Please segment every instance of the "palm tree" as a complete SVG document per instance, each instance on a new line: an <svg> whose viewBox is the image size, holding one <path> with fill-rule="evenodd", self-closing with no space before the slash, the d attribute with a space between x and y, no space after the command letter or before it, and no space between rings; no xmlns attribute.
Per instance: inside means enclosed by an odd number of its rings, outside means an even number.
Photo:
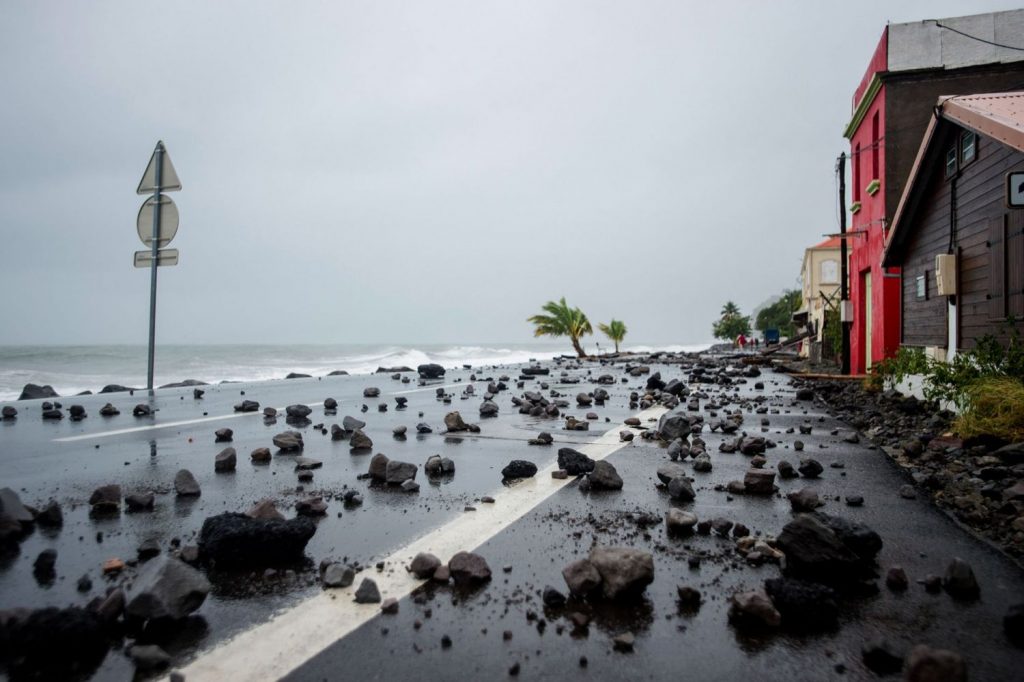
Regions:
<svg viewBox="0 0 1024 682"><path fill-rule="evenodd" d="M738 306L732 301L727 301L725 305L722 307L721 316L723 318L730 318L735 317L740 315L740 310Z"/></svg>
<svg viewBox="0 0 1024 682"><path fill-rule="evenodd" d="M615 343L615 353L619 353L619 344L624 338L627 333L627 329L624 323L618 320L612 319L609 324L599 323L598 328L603 333Z"/></svg>
<svg viewBox="0 0 1024 682"><path fill-rule="evenodd" d="M575 350L580 358L586 357L586 353L580 344L580 338L585 334L593 333L592 326L586 315L578 308L569 308L563 296L559 302L549 301L542 308L548 315L534 315L527 320L535 325L534 336L568 336Z"/></svg>

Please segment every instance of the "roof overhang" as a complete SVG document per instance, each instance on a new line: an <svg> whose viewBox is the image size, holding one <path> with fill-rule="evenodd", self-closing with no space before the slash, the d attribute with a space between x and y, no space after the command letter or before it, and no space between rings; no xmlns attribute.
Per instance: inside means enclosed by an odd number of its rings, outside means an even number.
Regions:
<svg viewBox="0 0 1024 682"><path fill-rule="evenodd" d="M944 121L949 121L1024 153L1024 105L1024 92L1014 92L960 96L943 96L939 98L920 145L895 213L882 258L882 267L893 267L902 264L893 260L898 255L894 250L901 243L917 204L915 197L917 185L927 179L928 172L933 169L925 161L931 151L933 141Z"/></svg>

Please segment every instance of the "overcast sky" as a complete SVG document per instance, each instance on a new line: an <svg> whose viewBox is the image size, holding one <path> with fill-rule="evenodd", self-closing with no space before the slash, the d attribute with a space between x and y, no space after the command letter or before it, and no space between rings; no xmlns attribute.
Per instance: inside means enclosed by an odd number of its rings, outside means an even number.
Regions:
<svg viewBox="0 0 1024 682"><path fill-rule="evenodd" d="M778 290L796 287L803 249L837 228L834 168L855 89L887 21L900 22L1014 8L1009 2L964 1L864 2L380 2L52 2L4 0L0 13L0 344L147 342L149 271L132 268L139 197L134 192L157 139L164 140L184 187L172 196L180 211L179 266L160 270L157 337L160 342L406 343L527 341L532 330L525 321L544 301L564 295L594 320L624 319L634 343L705 342L722 302L734 298L746 312Z"/></svg>

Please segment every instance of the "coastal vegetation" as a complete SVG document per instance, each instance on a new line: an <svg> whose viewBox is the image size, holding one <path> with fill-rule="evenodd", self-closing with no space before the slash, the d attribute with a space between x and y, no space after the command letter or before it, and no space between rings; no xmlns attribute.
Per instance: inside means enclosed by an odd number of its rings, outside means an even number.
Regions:
<svg viewBox="0 0 1024 682"><path fill-rule="evenodd" d="M619 353L619 345L623 340L628 331L623 321L613 319L607 324L601 322L598 326L599 330L607 336L614 343L615 349L615 353Z"/></svg>
<svg viewBox="0 0 1024 682"><path fill-rule="evenodd" d="M743 316L738 306L732 301L728 301L722 306L720 319L713 323L712 331L715 338L732 341L742 334L746 335L751 333L750 316Z"/></svg>
<svg viewBox="0 0 1024 682"><path fill-rule="evenodd" d="M760 310L756 316L755 325L756 329L763 331L770 329L778 329L782 337L795 337L796 331L792 316L802 305L802 294L800 290L788 290L783 292L779 299L770 305Z"/></svg>
<svg viewBox="0 0 1024 682"><path fill-rule="evenodd" d="M529 317L527 321L535 326L534 337L548 336L557 337L568 336L577 355L582 358L587 356L580 342L582 336L594 333L588 317L577 307L573 308L566 303L564 296L558 302L550 301L542 306L546 314L540 314Z"/></svg>
<svg viewBox="0 0 1024 682"><path fill-rule="evenodd" d="M868 381L869 387L878 390L884 387L892 387L909 377L921 377L923 394L926 399L954 405L960 414L953 426L962 437L993 436L1009 441L1024 440L1024 345L1014 323L1011 319L1005 343L992 334L980 337L974 348L960 352L949 362L929 358L921 348L902 347L896 354L873 367Z"/></svg>

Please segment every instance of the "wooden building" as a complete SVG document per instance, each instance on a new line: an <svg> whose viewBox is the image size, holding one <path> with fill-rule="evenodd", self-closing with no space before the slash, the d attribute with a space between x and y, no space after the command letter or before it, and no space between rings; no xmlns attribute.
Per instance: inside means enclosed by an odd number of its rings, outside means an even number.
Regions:
<svg viewBox="0 0 1024 682"><path fill-rule="evenodd" d="M851 116L843 135L850 141L851 221L849 233L849 297L852 305L851 370L855 375L867 371L873 364L893 354L900 343L901 319L901 275L898 268L881 266L882 254L889 238L896 208L937 97L1020 88L1024 81L1024 51L1009 46L1019 45L1024 31L1024 8L969 16L890 24L886 26L853 97Z"/></svg>
<svg viewBox="0 0 1024 682"><path fill-rule="evenodd" d="M934 357L949 359L960 349L972 348L977 339L987 334L1006 335L1008 318L1024 319L1024 207L1010 207L1010 189L1024 194L1024 176L1013 175L1014 171L1024 173L1024 91L941 97L922 141L895 214L881 265L901 268L901 345L926 348ZM1010 187L1010 177L1019 178L1020 187Z"/></svg>

